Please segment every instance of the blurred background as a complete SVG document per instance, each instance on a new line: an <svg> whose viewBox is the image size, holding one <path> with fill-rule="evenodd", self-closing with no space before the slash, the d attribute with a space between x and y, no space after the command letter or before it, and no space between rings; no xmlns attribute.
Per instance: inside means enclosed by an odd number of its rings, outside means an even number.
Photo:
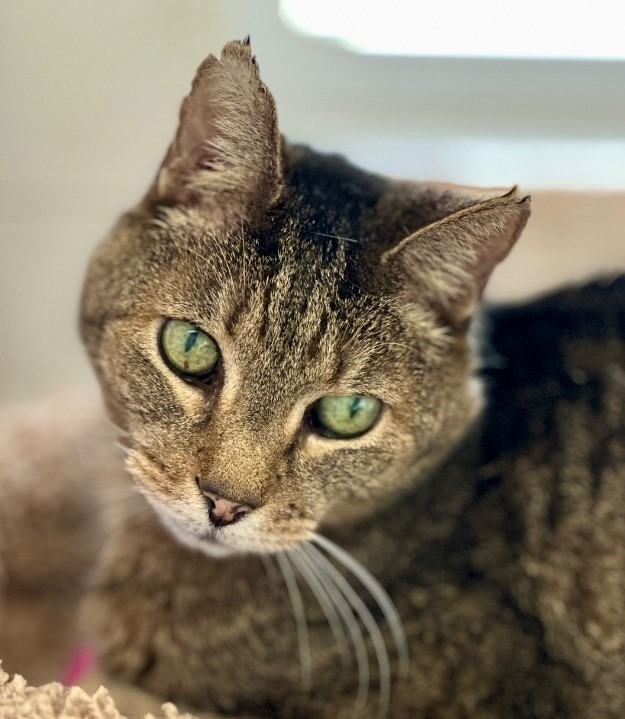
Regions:
<svg viewBox="0 0 625 719"><path fill-rule="evenodd" d="M120 212L138 200L149 184L174 132L179 105L201 60L229 40L250 34L264 79L276 96L282 132L323 150L342 152L359 165L394 176L488 186L519 185L534 196L534 213L522 241L495 275L488 292L494 300L518 300L559 284L625 268L625 43L617 0L594 0L590 14L587 3L573 0L525 0L517 6L487 0L422 2L418 0L332 0L107 0L98 4L79 0L0 0L0 402L34 398L71 386L94 384L77 337L76 318L81 282L88 255Z"/></svg>

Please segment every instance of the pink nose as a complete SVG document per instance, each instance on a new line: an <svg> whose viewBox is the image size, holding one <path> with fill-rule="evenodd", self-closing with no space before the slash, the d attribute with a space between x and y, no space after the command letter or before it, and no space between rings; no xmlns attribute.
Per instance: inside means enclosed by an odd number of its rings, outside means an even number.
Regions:
<svg viewBox="0 0 625 719"><path fill-rule="evenodd" d="M210 496L205 494L210 506L209 511L209 517L211 521L216 527L225 526L232 524L242 519L244 515L248 513L252 509L244 505L240 505L214 495Z"/></svg>
<svg viewBox="0 0 625 719"><path fill-rule="evenodd" d="M241 520L241 519L254 508L246 504L237 503L223 497L215 491L213 486L209 485L207 481L198 478L197 482L200 490L206 499L209 506L209 519L215 527L227 526Z"/></svg>

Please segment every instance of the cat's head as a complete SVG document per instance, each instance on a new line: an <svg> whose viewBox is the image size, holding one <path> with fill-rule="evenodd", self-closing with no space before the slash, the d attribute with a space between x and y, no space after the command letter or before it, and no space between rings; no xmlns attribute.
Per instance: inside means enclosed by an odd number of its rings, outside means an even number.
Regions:
<svg viewBox="0 0 625 719"><path fill-rule="evenodd" d="M373 512L407 484L415 482L448 452L474 418L480 401L471 382L472 360L467 338L468 324L490 273L515 242L529 215L528 199L388 180L355 169L343 160L288 145L279 135L273 98L261 81L248 43L232 42L201 65L182 109L178 131L145 201L124 216L92 258L84 290L80 327L114 421L128 432L130 472L163 521L182 539L211 553L235 551L273 551L297 545L321 525Z"/></svg>

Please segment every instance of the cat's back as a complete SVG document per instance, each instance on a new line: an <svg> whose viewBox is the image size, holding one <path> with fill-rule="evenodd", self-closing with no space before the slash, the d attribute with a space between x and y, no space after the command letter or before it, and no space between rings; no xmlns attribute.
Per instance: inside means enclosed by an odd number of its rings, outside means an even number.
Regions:
<svg viewBox="0 0 625 719"><path fill-rule="evenodd" d="M535 629L544 644L545 651L569 674L567 701L579 706L577 694L591 692L597 716L607 716L621 707L625 668L625 433L625 276L563 291L522 306L494 310L490 316L490 344L486 356L489 397L483 441L483 462L472 524L482 536L474 556L479 567L510 588L512 602L523 615L538 619Z"/></svg>
<svg viewBox="0 0 625 719"><path fill-rule="evenodd" d="M489 317L489 338L484 360L488 402L483 447L485 462L489 464L521 463L536 470L550 468L554 483L538 482L544 497L536 517L546 528L555 529L585 502L594 508L610 492L624 490L625 484L610 485L611 472L623 472L625 457L625 275L561 291L527 304L492 310Z"/></svg>

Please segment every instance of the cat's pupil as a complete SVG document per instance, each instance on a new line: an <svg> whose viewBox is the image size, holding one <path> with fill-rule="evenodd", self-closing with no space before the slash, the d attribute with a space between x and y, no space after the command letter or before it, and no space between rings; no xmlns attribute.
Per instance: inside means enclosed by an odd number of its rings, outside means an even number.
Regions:
<svg viewBox="0 0 625 719"><path fill-rule="evenodd" d="M349 410L350 419L354 419L355 415L359 413L362 407L363 402L361 397L357 397L352 400Z"/></svg>
<svg viewBox="0 0 625 719"><path fill-rule="evenodd" d="M185 343L184 351L187 353L193 348L196 343L199 334L199 330L195 329L189 331L186 338Z"/></svg>
<svg viewBox="0 0 625 719"><path fill-rule="evenodd" d="M318 400L312 408L310 417L312 425L320 435L330 437L348 439L357 437L369 431L375 424L382 410L382 403L378 399L365 395L328 395Z"/></svg>
<svg viewBox="0 0 625 719"><path fill-rule="evenodd" d="M159 339L160 347L162 355L169 367L185 377L196 378L207 378L217 366L219 355L219 350L215 341L194 324L186 321L170 319L164 323Z"/></svg>

